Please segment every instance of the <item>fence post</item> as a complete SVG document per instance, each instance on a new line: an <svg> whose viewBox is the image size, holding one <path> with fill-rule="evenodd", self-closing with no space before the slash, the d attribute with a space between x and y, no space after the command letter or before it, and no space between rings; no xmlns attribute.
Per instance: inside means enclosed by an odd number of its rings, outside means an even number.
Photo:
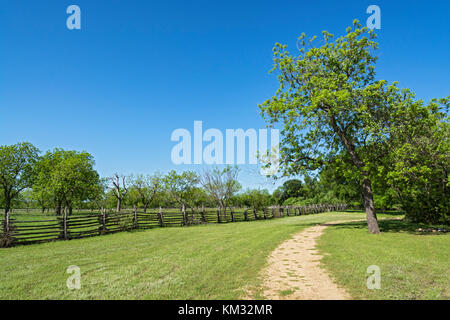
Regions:
<svg viewBox="0 0 450 320"><path fill-rule="evenodd" d="M164 221L162 208L160 205L159 210L158 218L160 227L164 227Z"/></svg>
<svg viewBox="0 0 450 320"><path fill-rule="evenodd" d="M243 212L244 216L244 221L248 221L248 211L247 210L249 209L245 208L244 209L244 214Z"/></svg>
<svg viewBox="0 0 450 320"><path fill-rule="evenodd" d="M137 208L135 205L133 208L133 227L134 229L138 228L138 221L137 212Z"/></svg>
<svg viewBox="0 0 450 320"><path fill-rule="evenodd" d="M0 240L0 247L8 247L12 244L12 240L10 222L10 211L8 211L5 215L5 217L2 224L3 232L3 236Z"/></svg>
<svg viewBox="0 0 450 320"><path fill-rule="evenodd" d="M218 207L217 212L217 223L221 223L221 219L220 215L221 211L220 213L220 207Z"/></svg>
<svg viewBox="0 0 450 320"><path fill-rule="evenodd" d="M7 240L7 244L8 246L12 244L13 241L11 231L12 231L10 217L10 211L8 211L6 215L6 228Z"/></svg>
<svg viewBox="0 0 450 320"><path fill-rule="evenodd" d="M102 235L106 234L106 208L105 210L102 206L100 214L100 221L101 225L100 230L100 234Z"/></svg>
<svg viewBox="0 0 450 320"><path fill-rule="evenodd" d="M272 217L273 218L275 218L275 210L273 206L271 207Z"/></svg>
<svg viewBox="0 0 450 320"><path fill-rule="evenodd" d="M66 240L68 239L67 228L67 209L68 208L64 207L63 216L63 229L64 239Z"/></svg>
<svg viewBox="0 0 450 320"><path fill-rule="evenodd" d="M186 217L185 206L186 205L182 204L182 225L187 225Z"/></svg>
<svg viewBox="0 0 450 320"><path fill-rule="evenodd" d="M9 211L6 214L5 227L5 231L8 235L9 233L10 217L10 213Z"/></svg>
<svg viewBox="0 0 450 320"><path fill-rule="evenodd" d="M201 219L202 222L205 223L206 223L205 210L204 205L202 204Z"/></svg>
<svg viewBox="0 0 450 320"><path fill-rule="evenodd" d="M230 207L231 222L235 222L234 217L234 212L232 207Z"/></svg>
<svg viewBox="0 0 450 320"><path fill-rule="evenodd" d="M264 207L263 210L263 215L264 219L267 219L267 213L266 215L267 210L268 209Z"/></svg>

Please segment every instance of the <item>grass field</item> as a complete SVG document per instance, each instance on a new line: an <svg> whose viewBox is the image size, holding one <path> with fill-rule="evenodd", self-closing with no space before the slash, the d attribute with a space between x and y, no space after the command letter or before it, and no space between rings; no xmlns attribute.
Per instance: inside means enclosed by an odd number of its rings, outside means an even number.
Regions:
<svg viewBox="0 0 450 320"><path fill-rule="evenodd" d="M374 236L367 233L367 227L364 223L356 222L329 227L319 241L319 247L322 252L327 254L322 261L329 272L341 286L345 287L350 294L356 299L450 299L450 234L432 234L419 234L416 230L427 226L420 224L408 223L401 221L379 221L382 234ZM379 290L375 289L371 290L367 289L366 282L369 275L366 268L372 265L379 266L381 273L381 286Z"/></svg>
<svg viewBox="0 0 450 320"><path fill-rule="evenodd" d="M362 213L327 213L261 221L203 225L179 228L161 228L149 230L119 233L105 236L0 249L0 299L235 299L243 296L243 288L258 289L260 282L258 273L264 267L268 254L280 243L294 233L314 224L330 221L364 218ZM390 231L380 236L370 236L364 228L341 229L332 227L322 244L322 249L330 251L334 255L338 248L331 241L336 232L355 232L355 243L361 237L374 246L381 245L377 252L387 255L386 260L402 259L401 251L389 249L401 246L395 243L388 247L384 241L372 239L382 239L393 236L394 240L405 241L402 237L417 237L410 240L418 247L429 247L425 260L434 259L436 272L443 269L448 261L448 246L450 238L444 235L439 242L432 241L422 245L424 237ZM68 275L65 268L74 264L81 268L82 290L69 291L66 286ZM364 291L359 294L356 282L345 284L357 298L372 297ZM424 285L434 285L434 271L421 276L417 281L427 280ZM414 265L407 264L404 268L414 273ZM349 261L356 258L340 255L342 259ZM334 240L347 245L347 238ZM439 286L449 286L441 277ZM342 249L350 255L360 253ZM408 254L423 254L411 249ZM434 257L447 254L447 259ZM414 263L415 259L409 258L408 263ZM327 266L333 266L327 257ZM401 295L393 295L386 298L396 298ZM358 285L365 287L365 281ZM446 241L447 247L441 247ZM401 271L392 269L393 273Z"/></svg>

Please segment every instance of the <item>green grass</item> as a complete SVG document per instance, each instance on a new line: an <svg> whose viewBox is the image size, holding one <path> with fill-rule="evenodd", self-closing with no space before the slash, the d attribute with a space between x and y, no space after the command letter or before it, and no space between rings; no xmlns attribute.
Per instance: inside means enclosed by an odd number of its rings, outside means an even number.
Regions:
<svg viewBox="0 0 450 320"><path fill-rule="evenodd" d="M215 224L178 228L161 228L142 231L126 232L91 238L14 247L0 250L0 299L237 299L244 293L243 288L257 288L259 284L258 273L264 267L268 254L280 243L302 229L315 224L333 220L363 218L360 213L325 213L320 214L261 221L221 224ZM81 290L69 291L66 286L66 280L70 275L65 272L69 265L78 265L81 269Z"/></svg>
<svg viewBox="0 0 450 320"><path fill-rule="evenodd" d="M345 287L354 299L450 299L450 234L420 234L414 230L427 226L400 221L380 221L381 235L369 235L365 223L349 223L329 227L319 241L319 248L322 252L327 254L322 261L331 274L341 286ZM366 282L369 275L365 272L370 265L376 265L380 267L381 275L381 289L367 290Z"/></svg>
<svg viewBox="0 0 450 320"><path fill-rule="evenodd" d="M318 223L337 220L364 219L364 215L358 212L328 213L262 221L203 225L179 228L160 228L142 231L126 232L78 240L62 241L0 249L0 299L235 299L246 295L247 288L256 294L255 298L260 298L258 290L260 286L259 272L265 265L267 256L278 244L287 239L293 234ZM326 255L323 260L331 275L357 299L449 299L450 235L424 235L415 233L416 229L423 226L397 221L379 221L383 232L381 235L368 235L366 223L349 223L329 227L319 241L320 249ZM67 275L66 270L69 265L79 265L82 275L81 290L69 291L66 286ZM381 269L381 290L368 290L366 286L366 268L371 265L378 265ZM380 215L381 219L393 215Z"/></svg>

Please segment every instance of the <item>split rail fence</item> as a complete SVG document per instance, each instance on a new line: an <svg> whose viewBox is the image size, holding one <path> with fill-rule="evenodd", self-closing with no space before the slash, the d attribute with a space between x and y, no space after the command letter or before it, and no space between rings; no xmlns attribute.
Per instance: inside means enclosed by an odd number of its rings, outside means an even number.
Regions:
<svg viewBox="0 0 450 320"><path fill-rule="evenodd" d="M347 205L343 204L336 205L316 205L281 207L270 207L258 210L252 208L219 210L220 209L202 208L196 210L172 209L149 210L145 212L135 209L131 212L113 213L108 213L103 209L97 214L78 214L68 215L66 211L60 216L47 216L42 220L30 220L24 219L20 220L7 213L2 220L0 239L0 247L8 247L20 244L26 244L62 240L76 239L139 229L147 229L161 227L182 226L211 223L224 223L270 219L319 213L331 211L339 211L347 209Z"/></svg>

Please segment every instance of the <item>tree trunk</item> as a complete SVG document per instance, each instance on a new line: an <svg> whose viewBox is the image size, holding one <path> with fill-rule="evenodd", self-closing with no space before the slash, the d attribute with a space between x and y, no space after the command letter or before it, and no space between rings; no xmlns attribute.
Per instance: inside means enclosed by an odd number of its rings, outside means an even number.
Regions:
<svg viewBox="0 0 450 320"><path fill-rule="evenodd" d="M11 203L10 198L6 196L6 193L5 195L5 215L10 211L11 207Z"/></svg>
<svg viewBox="0 0 450 320"><path fill-rule="evenodd" d="M368 172L363 170L362 172L363 178L362 186L363 190L363 201L365 209L369 232L373 234L377 234L380 233L376 216L373 198L373 193L371 187L371 182L368 176ZM330 122L334 130L338 135L345 148L348 152L352 160L354 165L359 169L364 168L365 164L359 157L356 151L355 145L352 142L347 136L345 131L342 130L338 125L335 117L330 115Z"/></svg>
<svg viewBox="0 0 450 320"><path fill-rule="evenodd" d="M118 197L117 199L117 203L116 212L120 212L121 210L121 198Z"/></svg>
<svg viewBox="0 0 450 320"><path fill-rule="evenodd" d="M56 206L55 211L56 215L60 216L61 214L62 205L61 202L58 202Z"/></svg>
<svg viewBox="0 0 450 320"><path fill-rule="evenodd" d="M374 205L373 194L371 187L371 183L370 179L366 175L363 179L362 186L364 204L368 226L369 232L373 234L379 234L380 232Z"/></svg>

